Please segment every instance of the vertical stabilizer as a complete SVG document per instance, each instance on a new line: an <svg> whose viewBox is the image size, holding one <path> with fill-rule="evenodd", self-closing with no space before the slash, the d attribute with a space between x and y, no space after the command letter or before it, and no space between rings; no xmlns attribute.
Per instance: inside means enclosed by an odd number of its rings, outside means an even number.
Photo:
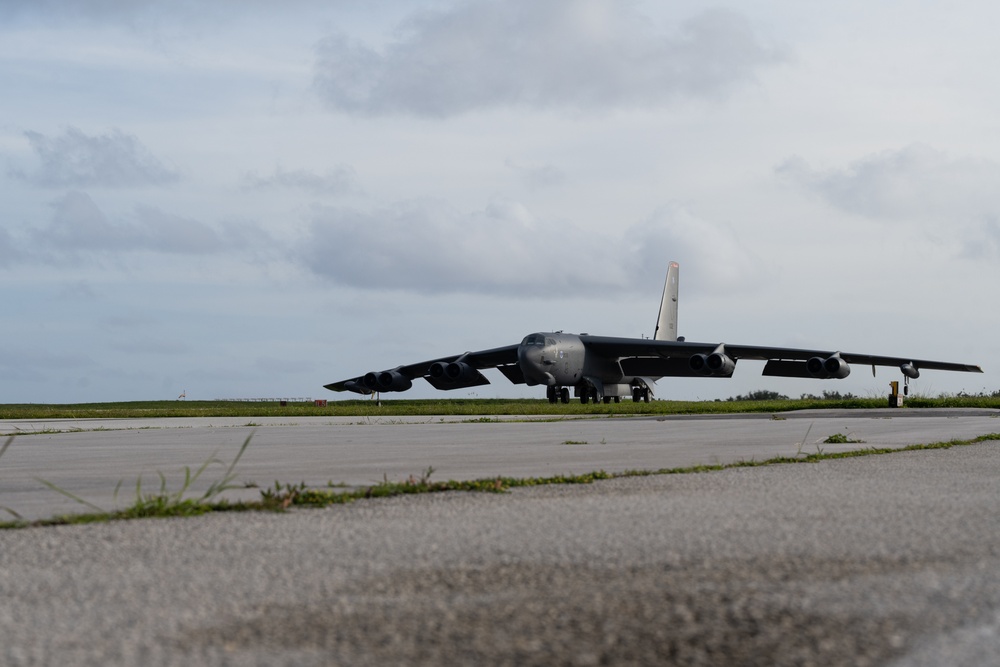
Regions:
<svg viewBox="0 0 1000 667"><path fill-rule="evenodd" d="M676 341L677 337L678 291L678 282L679 266L677 262L671 261L668 266L654 337L655 340Z"/></svg>

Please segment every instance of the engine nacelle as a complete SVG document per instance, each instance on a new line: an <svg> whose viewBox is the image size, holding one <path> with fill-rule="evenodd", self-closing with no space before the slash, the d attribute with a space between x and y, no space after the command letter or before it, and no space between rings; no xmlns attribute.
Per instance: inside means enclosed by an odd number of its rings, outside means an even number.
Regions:
<svg viewBox="0 0 1000 667"><path fill-rule="evenodd" d="M918 369L912 363L907 363L900 366L900 370L905 376L911 379L918 379L920 374Z"/></svg>
<svg viewBox="0 0 1000 667"><path fill-rule="evenodd" d="M719 352L715 352L707 357L706 365L712 375L732 375L735 369L736 362L731 358L724 354Z"/></svg>
<svg viewBox="0 0 1000 667"><path fill-rule="evenodd" d="M850 373L850 365L840 358L839 353L825 359L821 357L812 357L806 363L807 370L811 376L819 379L842 379L847 377Z"/></svg>
<svg viewBox="0 0 1000 667"><path fill-rule="evenodd" d="M431 365L428 370L428 374L433 378L452 383L466 382L477 378L478 372L466 363L459 361L447 362L449 363L439 361Z"/></svg>
<svg viewBox="0 0 1000 667"><path fill-rule="evenodd" d="M406 376L396 371L383 371L378 373L374 372L370 372L365 375L363 379L363 384L371 390L381 392L406 391L412 387L412 381Z"/></svg>
<svg viewBox="0 0 1000 667"><path fill-rule="evenodd" d="M710 373L707 366L707 361L708 355L702 354L694 354L689 359L689 367L693 372L704 375L709 375Z"/></svg>
<svg viewBox="0 0 1000 667"><path fill-rule="evenodd" d="M689 359L689 368L695 373L707 376L716 375L729 376L734 372L736 363L732 358L721 352L714 352L711 354L698 354L692 355Z"/></svg>

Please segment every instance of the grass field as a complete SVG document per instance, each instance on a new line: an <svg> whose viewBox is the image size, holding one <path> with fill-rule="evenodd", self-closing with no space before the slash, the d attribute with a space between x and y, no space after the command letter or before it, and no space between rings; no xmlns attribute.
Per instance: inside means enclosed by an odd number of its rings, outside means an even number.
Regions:
<svg viewBox="0 0 1000 667"><path fill-rule="evenodd" d="M0 419L58 419L171 417L358 416L514 415L587 415L602 416L617 415L698 414L756 412L779 412L792 410L881 408L887 405L885 398L849 398L845 399L805 399L693 401L653 401L649 403L633 403L630 399L617 404L581 404L577 401L553 405L542 399L486 399L382 400L380 405L372 400L333 401L322 407L309 403L297 403L226 401L151 401L69 404L0 404ZM947 407L970 407L1000 409L1000 396L914 397L907 398L906 408Z"/></svg>

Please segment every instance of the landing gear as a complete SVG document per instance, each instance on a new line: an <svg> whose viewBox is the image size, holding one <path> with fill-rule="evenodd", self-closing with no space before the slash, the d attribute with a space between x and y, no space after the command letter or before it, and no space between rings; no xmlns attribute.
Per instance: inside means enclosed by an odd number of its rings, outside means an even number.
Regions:
<svg viewBox="0 0 1000 667"><path fill-rule="evenodd" d="M602 402L607 405L613 401L618 404L622 397L616 396L607 396L599 397L597 389L592 387L586 387L579 390L579 396L581 404L589 404L591 401L596 404ZM546 396L550 404L554 404L560 402L566 404L570 402L570 389L567 387L557 387L551 386L546 388Z"/></svg>
<svg viewBox="0 0 1000 667"><path fill-rule="evenodd" d="M558 402L568 403L570 399L569 389L565 387L548 386L547 389L547 397L550 404L554 404Z"/></svg>
<svg viewBox="0 0 1000 667"><path fill-rule="evenodd" d="M633 387L632 394L633 402L638 402L643 401L649 404L650 400L650 391L648 387L642 386L644 387Z"/></svg>

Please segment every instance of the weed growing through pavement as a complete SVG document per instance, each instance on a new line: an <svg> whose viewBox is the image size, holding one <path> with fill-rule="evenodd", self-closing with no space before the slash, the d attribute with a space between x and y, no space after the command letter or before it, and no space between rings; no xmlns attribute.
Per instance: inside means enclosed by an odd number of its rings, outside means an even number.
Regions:
<svg viewBox="0 0 1000 667"><path fill-rule="evenodd" d="M854 439L848 435L840 433L835 433L827 437L823 442L826 444L863 444L864 440Z"/></svg>
<svg viewBox="0 0 1000 667"><path fill-rule="evenodd" d="M815 422L811 422L802 441L796 443L797 445L796 457L797 457L803 454L802 450L808 440L809 434Z"/></svg>
<svg viewBox="0 0 1000 667"><path fill-rule="evenodd" d="M221 476L210 484L200 496L188 496L190 490L212 464L226 465L213 454L194 473L188 465L184 467L184 479L179 489L169 492L166 479L162 472L157 471L160 483L158 492L150 494L143 491L143 477L140 473L136 481L134 503L123 509L107 510L47 480L36 477L34 479L54 491L92 510L90 514L76 515L35 523L81 523L119 519L155 517L192 516L225 509L243 509L236 504L217 498L225 491L237 488L246 488L245 484L234 483L236 466L249 446L253 436L252 432L246 439L238 452ZM115 488L113 497L116 504L124 480L120 480ZM10 436L0 450L0 457L13 441L14 436ZM21 524L23 518L11 509L3 508L16 517Z"/></svg>
<svg viewBox="0 0 1000 667"><path fill-rule="evenodd" d="M6 440L0 449L0 459L2 457L14 440L15 435L11 435ZM22 520L22 516L12 509L5 506L0 506L0 510L5 511L19 521Z"/></svg>

